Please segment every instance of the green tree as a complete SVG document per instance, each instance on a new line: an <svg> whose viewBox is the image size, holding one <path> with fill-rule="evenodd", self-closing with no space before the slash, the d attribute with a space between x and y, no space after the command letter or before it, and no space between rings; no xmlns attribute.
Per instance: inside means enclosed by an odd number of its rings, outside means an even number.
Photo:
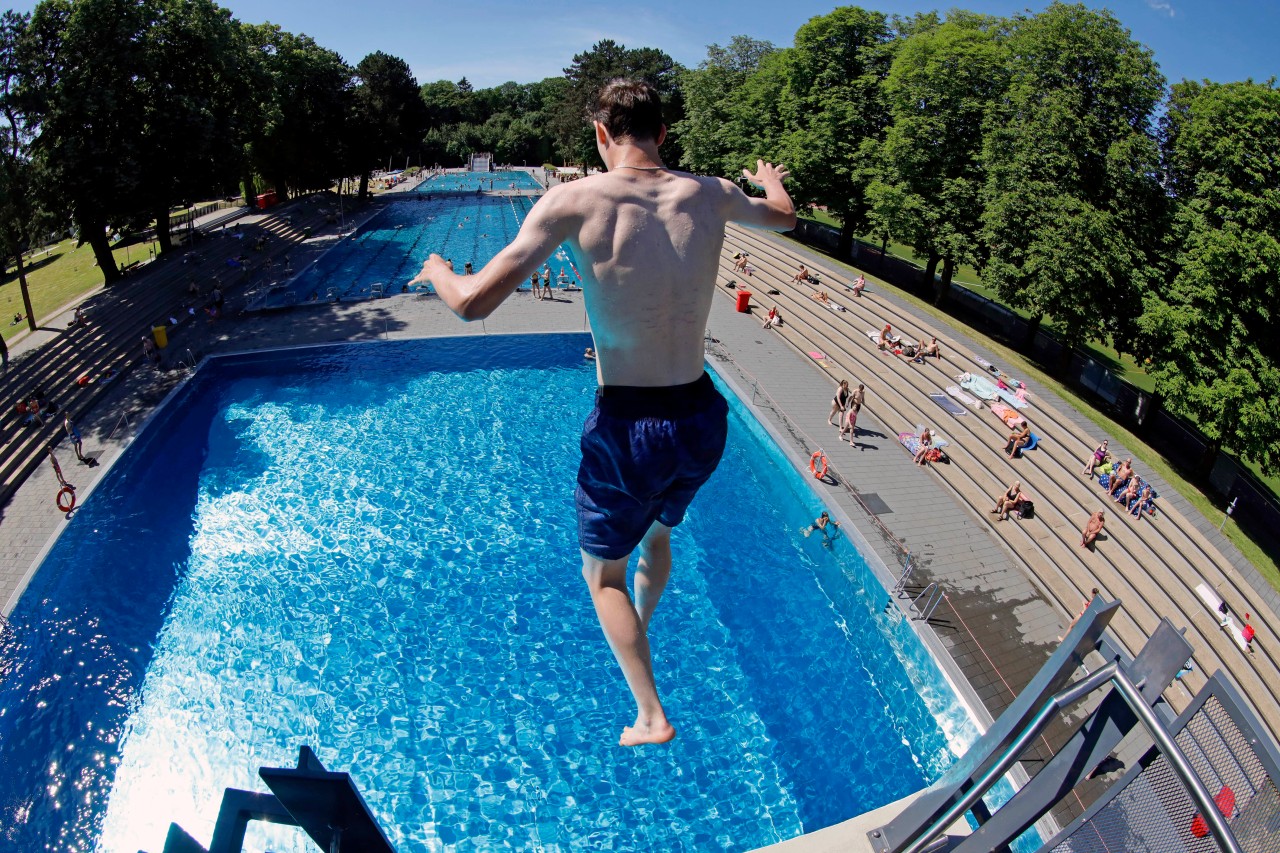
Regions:
<svg viewBox="0 0 1280 853"><path fill-rule="evenodd" d="M70 210L82 241L90 245L107 284L122 276L111 254L107 226L137 220L145 205L136 190L142 185L147 153L140 119L146 107L142 82L147 76L146 34L155 8L150 3L131 0L45 0L35 8L21 49L25 96L40 129L32 145L32 155L49 177L48 187L56 204Z"/></svg>
<svg viewBox="0 0 1280 853"><path fill-rule="evenodd" d="M736 180L746 155L755 149L752 143L758 132L742 109L745 86L767 57L777 51L771 43L739 35L733 37L726 48L713 43L707 50L707 58L695 69L685 69L680 76L685 102L685 117L673 125L672 131L680 141L683 151L681 165L695 172L725 176Z"/></svg>
<svg viewBox="0 0 1280 853"><path fill-rule="evenodd" d="M1152 256L1163 217L1152 117L1165 85L1149 49L1135 42L1111 13L1056 2L1038 15L1016 17L1010 39L1010 85L984 142L984 239L990 254L983 277L1007 303L1032 313L1032 334L1047 313L1067 355L1084 340L1112 337L1118 349L1130 348L1144 284L1156 271Z"/></svg>
<svg viewBox="0 0 1280 853"><path fill-rule="evenodd" d="M359 194L362 198L367 196L370 171L375 165L407 157L419 152L428 121L427 109L418 84L405 60L378 51L365 57L356 67L355 72L359 82L354 93L355 118L350 129L350 145L361 177Z"/></svg>
<svg viewBox="0 0 1280 853"><path fill-rule="evenodd" d="M280 201L288 199L293 188L307 190L328 187L351 160L346 150L348 118L352 113L353 73L338 54L318 45L308 36L291 34L272 24L244 26L251 75L258 99L256 124L248 130L248 152L255 170L273 186Z"/></svg>
<svg viewBox="0 0 1280 853"><path fill-rule="evenodd" d="M789 53L788 85L780 106L787 130L779 148L796 184L792 194L801 202L825 206L843 222L838 248L842 254L851 250L853 236L866 225L866 188L875 177L876 157L888 119L880 89L891 63L891 35L885 15L855 7L839 7L829 14L811 19L796 33L794 50Z"/></svg>
<svg viewBox="0 0 1280 853"><path fill-rule="evenodd" d="M663 99L665 121L671 127L683 117L683 100L679 85L680 68L668 54L653 48L630 49L607 38L595 44L591 50L574 56L572 65L564 70L568 83L563 99L551 120L551 128L562 156L566 161L602 166L587 115L599 91L608 80L619 77L641 80L653 85ZM659 151L666 163L681 163L680 147L672 135Z"/></svg>
<svg viewBox="0 0 1280 853"><path fill-rule="evenodd" d="M985 123L992 108L1005 90L1007 58L1000 36L1000 19L953 12L946 24L917 28L900 44L883 87L891 118L880 157L883 173L869 185L870 218L876 228L906 242L927 259L924 281L935 287L934 302L941 303L947 295L956 264L979 262L983 175L981 157ZM941 260L943 267L941 282L935 284L934 274Z"/></svg>
<svg viewBox="0 0 1280 853"><path fill-rule="evenodd" d="M1205 464L1211 465L1218 449L1227 446L1272 474L1280 469L1280 340L1273 325L1280 298L1280 163L1276 157L1276 140L1280 138L1280 95L1274 78L1264 85L1250 81L1224 84L1184 82L1174 86L1162 125L1161 141L1165 183L1176 204L1171 233L1172 274L1147 295L1141 325L1157 388L1171 409L1192 419L1212 442Z"/></svg>
<svg viewBox="0 0 1280 853"><path fill-rule="evenodd" d="M0 224L0 255L15 258L21 296L29 329L34 332L37 327L24 267L24 254L31 242L30 237L38 219L35 204L37 177L35 173L37 166L28 153L35 130L22 102L21 87L20 45L27 31L28 17L9 10L0 17L0 113L5 125L0 128Z"/></svg>
<svg viewBox="0 0 1280 853"><path fill-rule="evenodd" d="M241 32L228 11L208 0L152 0L153 13L145 34L146 75L138 81L142 89L142 110L138 116L145 155L141 183L135 190L154 220L161 253L170 249L169 209L174 206L230 191L243 170L241 136L242 106L249 94Z"/></svg>

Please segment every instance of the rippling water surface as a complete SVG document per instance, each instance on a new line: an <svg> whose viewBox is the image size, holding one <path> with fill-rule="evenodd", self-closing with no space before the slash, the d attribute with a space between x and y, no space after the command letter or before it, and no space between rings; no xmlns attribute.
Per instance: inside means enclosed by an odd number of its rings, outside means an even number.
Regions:
<svg viewBox="0 0 1280 853"><path fill-rule="evenodd" d="M399 850L746 850L835 822L915 791L949 763L948 739L925 703L948 704L908 632L878 614L886 599L847 540L824 545L795 533L821 506L736 406L726 458L673 537L677 567L652 627L658 683L680 735L671 746L622 750L615 740L635 712L582 585L572 502L579 430L592 402L594 372L581 358L583 336L530 336L350 346L244 359L207 368L168 407L86 502L14 612L14 636L2 651L15 670L0 684L0 848L159 851L171 820L208 844L223 787L261 789L257 767L292 765L300 745L311 744L331 769L349 770ZM258 827L248 849L304 850L295 830Z"/></svg>

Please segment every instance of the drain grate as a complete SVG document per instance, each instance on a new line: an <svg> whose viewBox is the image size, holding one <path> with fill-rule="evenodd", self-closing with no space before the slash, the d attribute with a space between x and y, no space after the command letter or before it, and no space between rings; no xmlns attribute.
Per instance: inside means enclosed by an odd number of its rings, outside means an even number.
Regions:
<svg viewBox="0 0 1280 853"><path fill-rule="evenodd" d="M874 515L892 514L892 510L880 497L877 493L857 493L860 499Z"/></svg>

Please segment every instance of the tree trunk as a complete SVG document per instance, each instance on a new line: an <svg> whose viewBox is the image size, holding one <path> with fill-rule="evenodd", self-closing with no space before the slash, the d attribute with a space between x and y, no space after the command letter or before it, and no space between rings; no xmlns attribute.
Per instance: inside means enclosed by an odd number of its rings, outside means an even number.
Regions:
<svg viewBox="0 0 1280 853"><path fill-rule="evenodd" d="M941 259L939 255L930 253L927 263L922 275L922 290L926 293L931 293L935 286L935 278L938 265Z"/></svg>
<svg viewBox="0 0 1280 853"><path fill-rule="evenodd" d="M20 285L20 291L29 329L34 332L37 328L37 324L32 305L27 281L25 277L25 268L23 262L23 252L20 248L16 253L17 273Z"/></svg>
<svg viewBox="0 0 1280 853"><path fill-rule="evenodd" d="M243 195L246 206L253 208L256 198L256 186L251 172L246 172L242 179Z"/></svg>
<svg viewBox="0 0 1280 853"><path fill-rule="evenodd" d="M368 188L370 176L370 171L367 167L361 173L358 197L362 201L367 199L369 196L369 190Z"/></svg>
<svg viewBox="0 0 1280 853"><path fill-rule="evenodd" d="M1020 343L1018 347L1024 354L1032 351L1034 340L1043 319L1043 314L1039 313L1033 315L1027 322L1027 329L1023 339Z"/></svg>
<svg viewBox="0 0 1280 853"><path fill-rule="evenodd" d="M276 196L277 203L283 203L289 199L289 187L287 181L282 177L278 176L274 178L274 189Z"/></svg>
<svg viewBox="0 0 1280 853"><path fill-rule="evenodd" d="M81 224L81 235L88 235L88 243L92 249L99 267L102 272L105 284L109 285L121 279L124 275L116 264L105 230L104 224L100 222Z"/></svg>
<svg viewBox="0 0 1280 853"><path fill-rule="evenodd" d="M1200 484L1208 484L1215 464L1222 446L1222 440L1206 439L1208 443L1195 467L1195 477Z"/></svg>
<svg viewBox="0 0 1280 853"><path fill-rule="evenodd" d="M160 255L166 254L172 250L172 239L170 231L170 218L168 206L163 204L157 211L155 218L156 223L155 230Z"/></svg>
<svg viewBox="0 0 1280 853"><path fill-rule="evenodd" d="M936 306L943 306L949 298L955 267L954 259L948 256L943 259L943 267L940 281L935 284L933 304Z"/></svg>
<svg viewBox="0 0 1280 853"><path fill-rule="evenodd" d="M851 258L851 253L853 244L854 230L851 220L847 217L845 217L839 233L836 251L836 257L842 260L847 260Z"/></svg>

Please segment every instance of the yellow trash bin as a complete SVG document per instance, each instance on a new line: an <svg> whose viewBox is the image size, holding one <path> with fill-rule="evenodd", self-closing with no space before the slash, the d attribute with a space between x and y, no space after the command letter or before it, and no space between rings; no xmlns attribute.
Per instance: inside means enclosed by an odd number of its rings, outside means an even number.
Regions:
<svg viewBox="0 0 1280 853"><path fill-rule="evenodd" d="M153 327L153 337L158 348L164 349L167 345L167 328L162 325Z"/></svg>

